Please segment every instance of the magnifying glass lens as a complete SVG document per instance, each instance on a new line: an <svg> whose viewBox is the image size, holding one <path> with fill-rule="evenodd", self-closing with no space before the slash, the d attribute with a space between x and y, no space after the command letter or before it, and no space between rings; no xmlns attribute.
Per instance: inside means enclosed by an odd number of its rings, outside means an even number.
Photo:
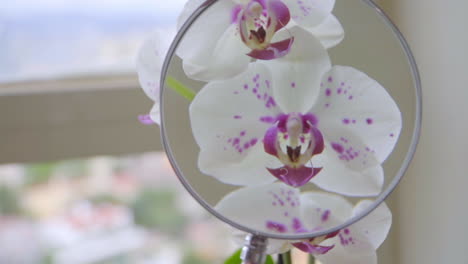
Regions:
<svg viewBox="0 0 468 264"><path fill-rule="evenodd" d="M366 245L366 232L371 232L355 222L365 216L368 226L372 227L372 221L382 220L380 226L390 225L392 215L382 202L396 186L406 169L414 152L420 125L420 85L414 60L401 35L371 1L289 1L271 0L230 1L205 1L201 6L188 3L181 18L180 30L168 53L162 73L161 86L161 120L163 142L170 160L179 178L195 199L215 216L242 231L280 240L269 244L270 250L284 246L285 240L296 241L293 245L304 250L329 251L332 247L316 246L328 239L338 239L339 243ZM308 238L307 243L297 242Z"/></svg>

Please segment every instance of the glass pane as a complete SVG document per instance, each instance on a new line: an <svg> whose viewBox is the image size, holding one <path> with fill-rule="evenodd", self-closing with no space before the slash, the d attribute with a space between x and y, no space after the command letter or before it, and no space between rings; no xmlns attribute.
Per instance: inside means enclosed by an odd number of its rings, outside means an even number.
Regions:
<svg viewBox="0 0 468 264"><path fill-rule="evenodd" d="M134 65L135 55L143 40L156 31L172 35L175 30L177 17L182 9L185 0L119 0L115 1L107 0L100 1L82 0L17 0L4 2L0 8L0 82L8 82L29 79L46 79L59 77L134 72Z"/></svg>

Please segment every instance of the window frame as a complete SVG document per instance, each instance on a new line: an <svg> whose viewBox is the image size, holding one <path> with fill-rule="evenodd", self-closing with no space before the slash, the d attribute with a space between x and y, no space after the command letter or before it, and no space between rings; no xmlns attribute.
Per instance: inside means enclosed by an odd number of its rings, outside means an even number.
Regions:
<svg viewBox="0 0 468 264"><path fill-rule="evenodd" d="M0 85L0 130L2 135L0 139L0 164L11 163L40 162L68 159L100 155L119 155L152 151L161 151L159 128L155 126L147 126L140 124L137 117L141 114L146 114L151 108L153 103L143 92L140 88L135 74L123 74L121 75L95 76L85 76L52 80L18 82Z"/></svg>

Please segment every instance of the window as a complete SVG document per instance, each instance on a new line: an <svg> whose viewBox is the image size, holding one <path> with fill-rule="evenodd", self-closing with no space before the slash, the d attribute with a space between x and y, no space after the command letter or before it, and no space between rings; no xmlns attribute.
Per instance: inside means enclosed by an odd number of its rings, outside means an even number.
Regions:
<svg viewBox="0 0 468 264"><path fill-rule="evenodd" d="M0 8L0 115L2 136L0 140L0 163L48 161L94 155L135 153L160 149L158 129L145 127L138 123L137 116L147 112L151 107L151 102L142 92L137 81L134 65L137 49L155 30L170 35L175 31L177 17L186 0L105 0L101 1L81 0L19 0L5 2Z"/></svg>
<svg viewBox="0 0 468 264"><path fill-rule="evenodd" d="M120 0L116 1L106 0L102 1L80 0L20 0L5 2L0 9L0 82L8 82L24 80L50 79L60 77L129 73L134 72L134 60L136 52L144 39L157 30L165 34L174 34L175 30L177 17L185 1L181 0L166 1L162 0Z"/></svg>

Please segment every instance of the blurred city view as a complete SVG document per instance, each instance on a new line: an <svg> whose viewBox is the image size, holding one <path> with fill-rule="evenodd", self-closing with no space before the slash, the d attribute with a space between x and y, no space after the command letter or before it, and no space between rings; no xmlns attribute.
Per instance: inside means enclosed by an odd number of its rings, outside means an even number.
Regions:
<svg viewBox="0 0 468 264"><path fill-rule="evenodd" d="M147 153L123 157L95 157L87 159L62 161L51 163L18 165L18 164L0 165L0 264L171 264L181 263L185 264L222 263L224 259L236 250L231 240L231 230L224 224L210 216L189 195L178 181L164 153Z"/></svg>
<svg viewBox="0 0 468 264"><path fill-rule="evenodd" d="M0 264L180 264L222 263L224 259L235 251L230 229L212 217L189 196L177 179L163 153L147 153L122 157L90 157L85 159L33 164L0 164ZM110 76L124 74L135 74L135 58L140 45L155 32L167 37L164 41L170 41L175 32L177 18L186 0L16 0L3 2L0 6L0 83L11 83L19 81L52 80L71 77Z"/></svg>

